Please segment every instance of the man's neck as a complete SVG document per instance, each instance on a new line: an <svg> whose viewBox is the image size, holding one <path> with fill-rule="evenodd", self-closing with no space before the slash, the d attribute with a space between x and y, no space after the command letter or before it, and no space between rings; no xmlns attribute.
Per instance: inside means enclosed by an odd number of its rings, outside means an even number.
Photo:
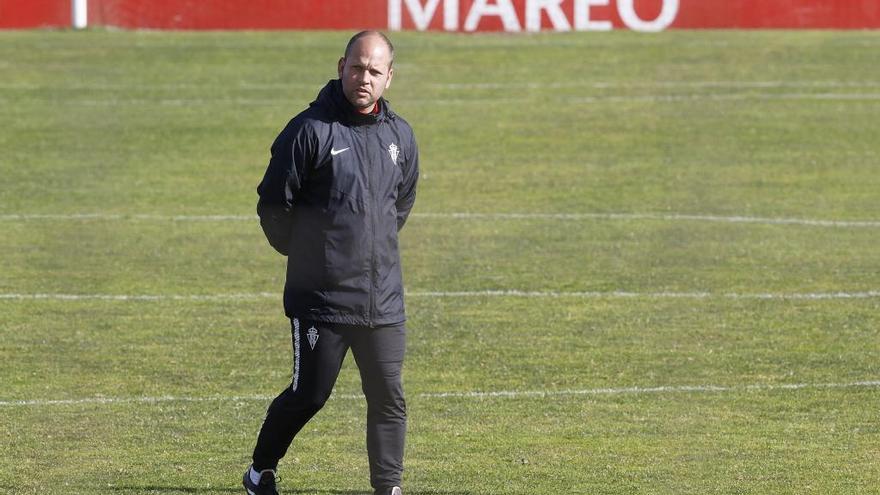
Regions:
<svg viewBox="0 0 880 495"><path fill-rule="evenodd" d="M377 114L378 114L380 110L379 107L379 102L377 101L372 108L366 109L368 108L356 108L357 112L364 115Z"/></svg>

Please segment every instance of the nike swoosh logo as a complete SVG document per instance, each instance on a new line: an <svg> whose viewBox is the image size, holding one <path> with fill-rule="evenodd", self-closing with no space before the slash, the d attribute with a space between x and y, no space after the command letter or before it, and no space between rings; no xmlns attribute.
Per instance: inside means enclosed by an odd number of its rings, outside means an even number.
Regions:
<svg viewBox="0 0 880 495"><path fill-rule="evenodd" d="M350 149L349 147L338 150L331 148L331 155L334 156L335 156L341 153Z"/></svg>

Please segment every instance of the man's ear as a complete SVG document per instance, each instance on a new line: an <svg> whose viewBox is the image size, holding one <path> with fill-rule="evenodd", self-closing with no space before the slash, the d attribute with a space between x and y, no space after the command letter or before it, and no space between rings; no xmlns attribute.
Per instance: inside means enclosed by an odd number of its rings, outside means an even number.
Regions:
<svg viewBox="0 0 880 495"><path fill-rule="evenodd" d="M393 78L394 73L394 69L392 67L390 70L389 68L388 78L386 82L385 87L386 91L390 86Z"/></svg>
<svg viewBox="0 0 880 495"><path fill-rule="evenodd" d="M343 70L345 63L345 58L341 57L338 62L338 76L340 79L342 78Z"/></svg>

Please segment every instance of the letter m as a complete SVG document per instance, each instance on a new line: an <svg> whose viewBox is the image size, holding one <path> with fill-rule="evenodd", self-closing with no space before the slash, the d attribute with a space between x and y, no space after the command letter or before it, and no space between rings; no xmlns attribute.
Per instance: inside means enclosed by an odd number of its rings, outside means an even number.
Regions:
<svg viewBox="0 0 880 495"><path fill-rule="evenodd" d="M422 0L388 0L388 24L389 30L398 31L402 29L403 21L403 6L405 5L417 30L422 31L427 29L435 15L441 0L426 0L423 5ZM443 29L447 31L458 31L458 16L459 0L442 0L444 12L443 21Z"/></svg>

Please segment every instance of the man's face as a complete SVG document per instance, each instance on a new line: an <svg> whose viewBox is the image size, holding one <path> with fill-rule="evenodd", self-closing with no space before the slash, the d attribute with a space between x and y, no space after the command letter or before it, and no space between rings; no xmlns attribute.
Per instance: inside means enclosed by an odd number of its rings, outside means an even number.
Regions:
<svg viewBox="0 0 880 495"><path fill-rule="evenodd" d="M342 83L343 92L350 103L361 113L369 113L373 109L376 102L390 85L393 75L393 70L391 66L391 56L387 46L382 39L376 36L366 36L355 42L347 56L340 59L338 65L338 73Z"/></svg>

